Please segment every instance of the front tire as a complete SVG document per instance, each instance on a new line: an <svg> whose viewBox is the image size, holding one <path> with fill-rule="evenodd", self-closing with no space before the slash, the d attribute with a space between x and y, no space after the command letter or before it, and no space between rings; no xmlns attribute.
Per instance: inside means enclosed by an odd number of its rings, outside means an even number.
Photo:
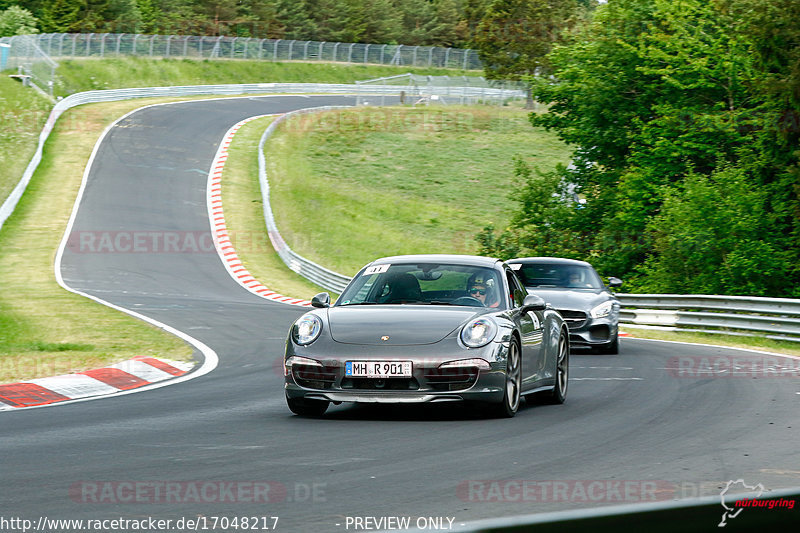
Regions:
<svg viewBox="0 0 800 533"><path fill-rule="evenodd" d="M289 409L296 415L310 417L318 417L323 415L327 409L330 402L322 400L307 399L301 398L291 398L287 396L286 398Z"/></svg>
<svg viewBox="0 0 800 533"><path fill-rule="evenodd" d="M519 343L516 339L512 339L509 347L509 351L507 359L507 365L504 396L501 402L494 406L494 415L503 418L509 418L514 417L519 408L521 397L521 351Z"/></svg>
<svg viewBox="0 0 800 533"><path fill-rule="evenodd" d="M568 336L562 331L559 338L557 359L555 373L555 385L553 390L544 397L545 403L556 404L563 404L566 398L568 385L569 369L569 347Z"/></svg>

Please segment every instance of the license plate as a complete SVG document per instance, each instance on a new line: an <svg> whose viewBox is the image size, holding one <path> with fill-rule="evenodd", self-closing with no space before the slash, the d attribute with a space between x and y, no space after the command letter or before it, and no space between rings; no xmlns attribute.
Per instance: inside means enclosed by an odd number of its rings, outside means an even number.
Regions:
<svg viewBox="0 0 800 533"><path fill-rule="evenodd" d="M412 377L412 365L411 361L346 361L345 376L350 377L385 378L394 377Z"/></svg>

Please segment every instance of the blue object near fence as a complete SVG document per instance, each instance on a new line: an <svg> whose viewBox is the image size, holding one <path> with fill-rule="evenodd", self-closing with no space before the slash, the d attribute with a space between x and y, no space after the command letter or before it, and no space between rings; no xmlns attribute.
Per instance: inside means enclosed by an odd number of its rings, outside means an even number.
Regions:
<svg viewBox="0 0 800 533"><path fill-rule="evenodd" d="M4 70L8 59L11 46L8 44L0 43L0 71Z"/></svg>

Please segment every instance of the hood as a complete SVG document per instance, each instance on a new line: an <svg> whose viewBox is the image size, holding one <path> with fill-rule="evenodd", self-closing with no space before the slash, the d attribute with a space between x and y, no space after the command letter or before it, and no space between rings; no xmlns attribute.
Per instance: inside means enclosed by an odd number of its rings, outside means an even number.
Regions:
<svg viewBox="0 0 800 533"><path fill-rule="evenodd" d="M615 299L611 294L604 289L581 289L559 288L528 288L529 293L539 296L556 309L560 309L583 310L588 311L597 305L610 299Z"/></svg>
<svg viewBox="0 0 800 533"><path fill-rule="evenodd" d="M422 345L435 343L445 338L471 318L489 311L468 307L442 307L426 305L382 305L372 306L333 307L328 309L328 321L332 338L336 342L350 344L392 346ZM380 339L388 336L386 342Z"/></svg>

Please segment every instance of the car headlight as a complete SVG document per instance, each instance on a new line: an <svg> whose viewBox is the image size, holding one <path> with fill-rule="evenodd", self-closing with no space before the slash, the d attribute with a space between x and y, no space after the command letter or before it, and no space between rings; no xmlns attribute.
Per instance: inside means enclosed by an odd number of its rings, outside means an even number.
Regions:
<svg viewBox="0 0 800 533"><path fill-rule="evenodd" d="M467 347L474 348L482 347L490 342L494 339L497 332L497 327L494 321L488 318L479 318L470 322L464 326L461 332L461 340Z"/></svg>
<svg viewBox="0 0 800 533"><path fill-rule="evenodd" d="M320 318L313 314L310 313L303 316L294 323L292 330L292 337L295 343L302 346L310 344L316 340L322 331L322 322Z"/></svg>
<svg viewBox="0 0 800 533"><path fill-rule="evenodd" d="M590 315L594 318L602 318L607 316L612 313L613 307L613 301L606 301L595 307L590 311Z"/></svg>

